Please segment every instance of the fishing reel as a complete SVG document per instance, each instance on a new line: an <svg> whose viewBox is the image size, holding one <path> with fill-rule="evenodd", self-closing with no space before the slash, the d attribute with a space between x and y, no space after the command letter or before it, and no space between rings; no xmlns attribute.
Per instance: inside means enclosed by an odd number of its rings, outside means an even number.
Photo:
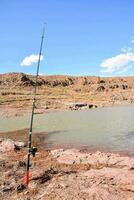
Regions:
<svg viewBox="0 0 134 200"><path fill-rule="evenodd" d="M30 153L34 158L37 151L37 147L33 146L30 148Z"/></svg>

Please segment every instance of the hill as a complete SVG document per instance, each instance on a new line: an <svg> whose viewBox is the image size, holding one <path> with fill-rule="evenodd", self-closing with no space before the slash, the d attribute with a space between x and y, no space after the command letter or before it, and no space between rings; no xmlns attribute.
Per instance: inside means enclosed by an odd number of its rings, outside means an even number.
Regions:
<svg viewBox="0 0 134 200"><path fill-rule="evenodd" d="M55 110L74 109L86 109L94 107L98 107L123 104L133 104L134 100L134 77L108 77L82 76L71 76L57 75L55 76L39 76L38 82L37 103L36 101L37 112L42 112ZM29 75L22 73L8 73L6 74L0 74L0 103L1 113L4 113L3 109L7 111L11 109L18 110L20 114L23 114L22 109L26 113L25 111L29 112L31 107L34 86L35 84L35 76Z"/></svg>

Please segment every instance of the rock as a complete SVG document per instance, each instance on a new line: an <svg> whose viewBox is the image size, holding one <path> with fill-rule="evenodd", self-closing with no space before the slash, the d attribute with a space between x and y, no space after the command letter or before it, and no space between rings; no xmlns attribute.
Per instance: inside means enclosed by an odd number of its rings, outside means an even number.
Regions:
<svg viewBox="0 0 134 200"><path fill-rule="evenodd" d="M59 173L58 169L52 167L50 168L45 172L48 174L55 175L53 174L58 174Z"/></svg>
<svg viewBox="0 0 134 200"><path fill-rule="evenodd" d="M20 142L16 142L10 139L3 139L0 143L0 151L2 152L6 152L14 150L18 150L26 145L24 144L26 143Z"/></svg>
<svg viewBox="0 0 134 200"><path fill-rule="evenodd" d="M72 110L74 110L84 109L88 108L88 104L86 103L74 103L68 107Z"/></svg>
<svg viewBox="0 0 134 200"><path fill-rule="evenodd" d="M3 186L3 187L2 191L5 192L13 191L11 190L13 189L12 186L8 185L9 186Z"/></svg>
<svg viewBox="0 0 134 200"><path fill-rule="evenodd" d="M32 178L32 180L35 180L33 181L38 180L39 180L39 183L42 184L50 180L51 179L51 175L50 177L49 173L45 172L43 173L38 176Z"/></svg>
<svg viewBox="0 0 134 200"><path fill-rule="evenodd" d="M54 157L55 158L57 158L63 154L64 150L62 149L54 149L56 150L52 150L51 153Z"/></svg>
<svg viewBox="0 0 134 200"><path fill-rule="evenodd" d="M26 190L26 186L23 184L21 184L17 186L17 192L20 193L24 191L25 188Z"/></svg>
<svg viewBox="0 0 134 200"><path fill-rule="evenodd" d="M89 109L93 108L97 108L99 106L92 104L88 104Z"/></svg>
<svg viewBox="0 0 134 200"><path fill-rule="evenodd" d="M105 88L102 84L102 86L99 86L97 89L97 91L102 92L106 89Z"/></svg>
<svg viewBox="0 0 134 200"><path fill-rule="evenodd" d="M64 163L70 165L74 164L75 163L75 159L71 157L73 156L69 155L71 156L67 155L65 155L63 156L58 158L57 161L60 163Z"/></svg>
<svg viewBox="0 0 134 200"><path fill-rule="evenodd" d="M40 183L42 184L46 182L51 179L50 175L49 175L46 173L42 175L40 179Z"/></svg>
<svg viewBox="0 0 134 200"><path fill-rule="evenodd" d="M92 166L96 166L97 168L105 166L111 167L115 167L127 169L134 169L134 158L124 157L122 157L118 154L107 153L103 153L98 151L94 153L83 153L78 150L74 149L72 149L66 150L61 149L57 150L51 151L51 154L56 158L59 163L63 163L71 165L75 163L78 164L89 164Z"/></svg>
<svg viewBox="0 0 134 200"><path fill-rule="evenodd" d="M18 167L26 167L26 162L24 161L18 161Z"/></svg>
<svg viewBox="0 0 134 200"><path fill-rule="evenodd" d="M22 148L26 146L26 144L24 142L16 141L13 143L18 147Z"/></svg>
<svg viewBox="0 0 134 200"><path fill-rule="evenodd" d="M8 139L4 139L0 144L0 150L1 152L5 152L14 150L15 146L15 144L12 140Z"/></svg>

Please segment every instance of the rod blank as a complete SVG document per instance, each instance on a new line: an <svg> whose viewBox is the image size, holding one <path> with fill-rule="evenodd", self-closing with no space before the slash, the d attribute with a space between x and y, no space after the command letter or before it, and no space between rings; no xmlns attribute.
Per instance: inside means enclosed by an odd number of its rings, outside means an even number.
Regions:
<svg viewBox="0 0 134 200"><path fill-rule="evenodd" d="M32 139L33 123L34 113L35 107L36 95L37 91L38 79L39 71L40 63L42 52L43 42L44 38L45 28L43 30L41 41L39 53L39 57L37 66L36 77L34 91L33 101L32 105L32 109L30 123L29 135L28 142L28 153L27 158L26 173L26 185L28 185L30 181L30 171L29 173L30 165L30 159L31 151L32 143Z"/></svg>

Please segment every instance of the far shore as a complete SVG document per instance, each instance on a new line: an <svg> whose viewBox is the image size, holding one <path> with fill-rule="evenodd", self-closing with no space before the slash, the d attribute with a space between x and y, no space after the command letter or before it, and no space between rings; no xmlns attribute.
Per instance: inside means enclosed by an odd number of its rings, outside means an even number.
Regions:
<svg viewBox="0 0 134 200"><path fill-rule="evenodd" d="M97 105L96 109L95 107L91 108L83 107L76 109L72 109L69 107L53 108L48 109L40 108L36 108L35 111L35 115L40 114L41 116L41 114L57 112L73 111L86 110L98 109L103 108L112 107L119 106L117 107L124 106L134 106L134 103L122 103L114 104L110 103L112 104ZM15 107L8 105L0 105L0 117L6 118L7 117L12 117L27 116L31 114L31 108L27 107L29 108L23 107ZM73 102L72 104L74 104Z"/></svg>

